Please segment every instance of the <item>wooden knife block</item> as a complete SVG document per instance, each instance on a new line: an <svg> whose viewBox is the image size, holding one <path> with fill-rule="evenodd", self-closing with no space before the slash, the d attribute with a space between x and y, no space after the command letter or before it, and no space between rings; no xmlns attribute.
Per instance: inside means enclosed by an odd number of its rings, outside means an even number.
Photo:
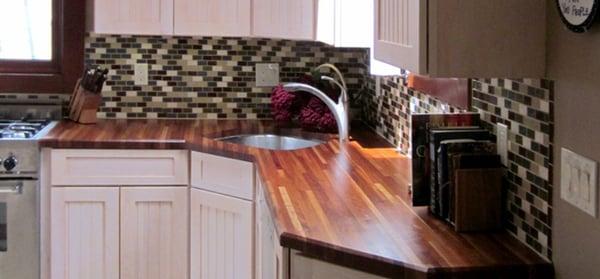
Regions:
<svg viewBox="0 0 600 279"><path fill-rule="evenodd" d="M89 91L80 86L80 79L77 83L69 104L69 118L74 121L83 124L95 124L97 121L97 111L102 101L102 96Z"/></svg>
<svg viewBox="0 0 600 279"><path fill-rule="evenodd" d="M492 169L457 169L455 175L455 231L460 232L489 231L502 228L502 185L504 169L498 168Z"/></svg>

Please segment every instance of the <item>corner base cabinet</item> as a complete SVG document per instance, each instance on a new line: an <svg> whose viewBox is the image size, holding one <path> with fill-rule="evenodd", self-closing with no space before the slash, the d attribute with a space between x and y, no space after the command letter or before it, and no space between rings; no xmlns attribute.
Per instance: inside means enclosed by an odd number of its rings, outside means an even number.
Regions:
<svg viewBox="0 0 600 279"><path fill-rule="evenodd" d="M543 77L545 73L545 9L546 1L534 0L512 0L492 1L470 0L375 0L375 40L374 44L375 58L417 74L435 77Z"/></svg>
<svg viewBox="0 0 600 279"><path fill-rule="evenodd" d="M252 278L252 258L252 222L253 218L252 209L252 202L211 192L198 189L191 189L191 240L190 244L191 272L191 279L209 279L216 278L231 279Z"/></svg>

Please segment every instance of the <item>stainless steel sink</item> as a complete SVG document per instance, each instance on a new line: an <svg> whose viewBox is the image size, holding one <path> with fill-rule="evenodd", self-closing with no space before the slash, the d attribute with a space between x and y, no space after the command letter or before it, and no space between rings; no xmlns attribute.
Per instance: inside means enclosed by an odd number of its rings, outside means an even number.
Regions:
<svg viewBox="0 0 600 279"><path fill-rule="evenodd" d="M260 148L274 150L296 150L316 146L324 143L323 141L286 136L267 134L259 134L253 135L238 135L220 138L216 140L227 142L245 145Z"/></svg>

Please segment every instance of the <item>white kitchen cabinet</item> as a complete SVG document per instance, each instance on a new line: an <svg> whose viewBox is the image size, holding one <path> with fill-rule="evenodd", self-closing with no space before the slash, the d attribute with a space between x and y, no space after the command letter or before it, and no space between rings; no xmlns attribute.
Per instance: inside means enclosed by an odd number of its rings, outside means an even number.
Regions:
<svg viewBox="0 0 600 279"><path fill-rule="evenodd" d="M174 35L194 35L217 36L250 36L251 32L251 0L177 0L174 4Z"/></svg>
<svg viewBox="0 0 600 279"><path fill-rule="evenodd" d="M348 279L382 279L385 277L382 277L360 271L314 259L303 255L300 251L291 250L290 255L290 279L320 279L325 278Z"/></svg>
<svg viewBox="0 0 600 279"><path fill-rule="evenodd" d="M191 218L190 269L191 279L210 279L214 278L233 279L252 278L253 266L253 240L252 227L253 219L252 202L206 191L197 189L191 189Z"/></svg>
<svg viewBox="0 0 600 279"><path fill-rule="evenodd" d="M98 33L123 34L156 35L169 35L173 33L173 12L174 0L88 0L88 30Z"/></svg>
<svg viewBox="0 0 600 279"><path fill-rule="evenodd" d="M52 188L51 193L51 257L50 272L53 279L75 278L98 279L110 279L119 278L119 188L90 188L74 187L72 188Z"/></svg>
<svg viewBox="0 0 600 279"><path fill-rule="evenodd" d="M49 170L50 192L51 221L50 266L51 279L78 278L118 278L123 279L188 278L188 205L189 163L187 150L98 150L76 149L54 149L49 151L50 157L46 162L51 165L42 167ZM171 186L171 182L180 186Z"/></svg>
<svg viewBox="0 0 600 279"><path fill-rule="evenodd" d="M492 1L470 0L375 0L375 39L374 44L375 58L418 74L439 77L543 77L545 68L545 10L546 1L532 0L514 0Z"/></svg>
<svg viewBox="0 0 600 279"><path fill-rule="evenodd" d="M316 39L316 28L315 24L316 20L316 10L317 0L254 0L252 9L253 13L253 36L261 37L291 39L312 40Z"/></svg>
<svg viewBox="0 0 600 279"><path fill-rule="evenodd" d="M187 278L188 244L188 189L180 187L135 187L123 187L121 191L121 279L136 279Z"/></svg>
<svg viewBox="0 0 600 279"><path fill-rule="evenodd" d="M287 267L289 250L282 247L279 243L279 238L265 198L265 194L260 179L257 179L257 200L255 204L256 215L255 232L256 254L255 252L256 266L256 278L269 279L283 279L288 278L288 269Z"/></svg>

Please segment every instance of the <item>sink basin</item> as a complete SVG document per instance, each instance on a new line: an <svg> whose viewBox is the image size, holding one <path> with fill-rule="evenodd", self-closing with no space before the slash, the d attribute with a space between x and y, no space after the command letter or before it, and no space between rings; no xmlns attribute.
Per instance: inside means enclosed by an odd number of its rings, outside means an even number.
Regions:
<svg viewBox="0 0 600 279"><path fill-rule="evenodd" d="M324 143L318 140L306 139L294 137L266 134L261 134L259 135L238 135L220 138L216 140L227 142L245 145L260 148L274 150L294 150L313 147Z"/></svg>

